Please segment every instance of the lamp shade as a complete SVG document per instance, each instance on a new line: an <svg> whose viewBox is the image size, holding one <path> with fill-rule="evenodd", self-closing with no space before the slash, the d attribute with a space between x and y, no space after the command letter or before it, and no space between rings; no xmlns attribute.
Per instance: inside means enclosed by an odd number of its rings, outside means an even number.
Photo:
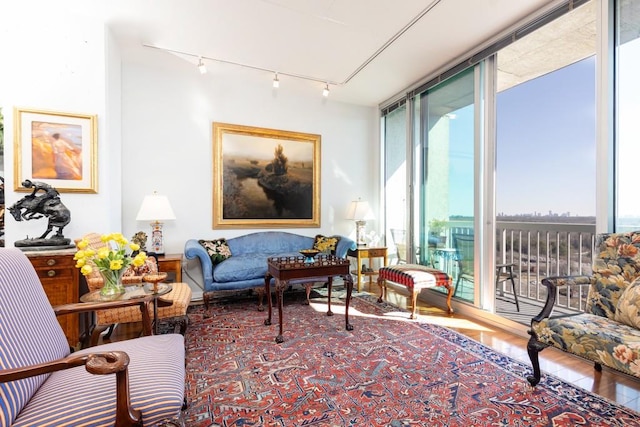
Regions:
<svg viewBox="0 0 640 427"><path fill-rule="evenodd" d="M374 218L370 207L367 201L358 200L356 201L352 201L347 214L347 219L356 220L368 220Z"/></svg>
<svg viewBox="0 0 640 427"><path fill-rule="evenodd" d="M141 221L154 221L175 220L176 218L168 199L166 196L157 194L155 191L152 195L145 196L141 206L136 217L136 220Z"/></svg>

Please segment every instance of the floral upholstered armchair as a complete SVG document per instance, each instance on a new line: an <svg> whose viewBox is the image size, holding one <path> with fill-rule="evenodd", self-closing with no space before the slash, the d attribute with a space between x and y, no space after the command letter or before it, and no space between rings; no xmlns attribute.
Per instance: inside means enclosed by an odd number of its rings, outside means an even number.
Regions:
<svg viewBox="0 0 640 427"><path fill-rule="evenodd" d="M593 361L596 370L601 371L602 365L640 378L640 231L625 233L601 234L596 237L592 276L578 276L550 277L542 281L548 290L547 300L542 312L532 319L528 347L528 352L533 368L533 375L527 378L533 387L539 382L541 377L538 354L542 349L551 346ZM588 285L589 289L585 313L559 316L551 316L559 288Z"/></svg>

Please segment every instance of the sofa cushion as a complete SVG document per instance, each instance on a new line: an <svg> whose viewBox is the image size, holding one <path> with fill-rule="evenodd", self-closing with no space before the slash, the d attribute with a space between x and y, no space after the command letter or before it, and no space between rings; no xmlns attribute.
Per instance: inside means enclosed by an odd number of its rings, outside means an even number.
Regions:
<svg viewBox="0 0 640 427"><path fill-rule="evenodd" d="M330 236L316 235L314 240L313 249L317 249L321 252L333 254L335 255L338 244L340 240L340 236Z"/></svg>
<svg viewBox="0 0 640 427"><path fill-rule="evenodd" d="M267 258L277 256L301 256L297 251L277 254L271 253L256 253L234 256L227 259L214 268L213 274L215 282L228 282L241 281L264 277L267 271Z"/></svg>
<svg viewBox="0 0 640 427"><path fill-rule="evenodd" d="M621 324L604 317L587 313L577 315L561 316L544 319L538 323L532 321L532 329L539 341L602 364L634 376L640 376L640 329Z"/></svg>
<svg viewBox="0 0 640 427"><path fill-rule="evenodd" d="M211 259L213 266L215 266L228 258L232 255L228 244L225 238L219 238L221 239L207 240L199 240L199 242L206 250L208 254Z"/></svg>
<svg viewBox="0 0 640 427"><path fill-rule="evenodd" d="M626 325L640 329L640 315L639 311L640 307L640 279L636 279L632 284L627 287L619 298L615 314L615 320Z"/></svg>
<svg viewBox="0 0 640 427"><path fill-rule="evenodd" d="M279 231L267 231L263 232L258 232L232 238L228 239L228 244L234 257L238 255L251 254L268 254L271 256L284 253L295 252L301 249L308 249L312 247L314 241L313 237L299 235L291 233Z"/></svg>

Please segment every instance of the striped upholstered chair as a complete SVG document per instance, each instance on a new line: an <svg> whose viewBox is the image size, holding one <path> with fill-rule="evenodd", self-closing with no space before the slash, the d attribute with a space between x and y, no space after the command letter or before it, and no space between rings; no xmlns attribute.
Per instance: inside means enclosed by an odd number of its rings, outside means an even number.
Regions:
<svg viewBox="0 0 640 427"><path fill-rule="evenodd" d="M56 319L56 315L94 309L98 306L116 307L136 304L145 315L146 333L151 334L148 310L150 299L143 299L90 304L78 303L52 308L35 271L28 259L19 249L0 247L0 426L26 426L151 426L180 415L184 399L185 377L184 337L179 334L148 336L99 346L71 353L63 331Z"/></svg>

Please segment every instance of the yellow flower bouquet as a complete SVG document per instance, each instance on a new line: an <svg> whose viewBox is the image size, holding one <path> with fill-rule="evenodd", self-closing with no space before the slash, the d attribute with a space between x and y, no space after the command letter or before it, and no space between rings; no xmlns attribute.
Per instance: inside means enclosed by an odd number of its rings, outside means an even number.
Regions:
<svg viewBox="0 0 640 427"><path fill-rule="evenodd" d="M120 233L103 234L100 239L105 245L97 249L92 247L87 239L83 239L77 244L78 250L74 256L76 263L76 267L80 269L81 273L85 276L92 274L96 268L104 278L104 284L101 290L101 294L106 297L111 296L116 296L124 292L124 288L121 281L122 275L130 265L137 267L142 266L145 262L147 257L145 252L140 251L133 257L127 253L127 248L134 252L140 249L139 245L134 243L129 243L127 239Z"/></svg>

